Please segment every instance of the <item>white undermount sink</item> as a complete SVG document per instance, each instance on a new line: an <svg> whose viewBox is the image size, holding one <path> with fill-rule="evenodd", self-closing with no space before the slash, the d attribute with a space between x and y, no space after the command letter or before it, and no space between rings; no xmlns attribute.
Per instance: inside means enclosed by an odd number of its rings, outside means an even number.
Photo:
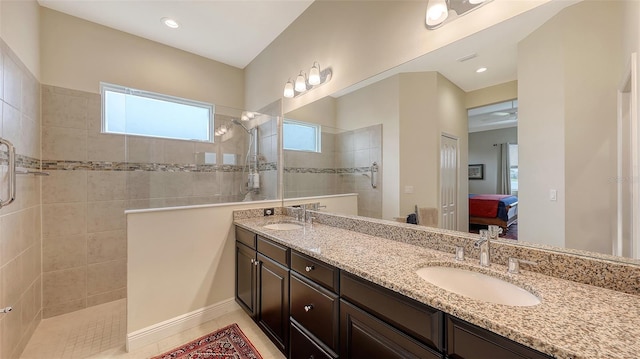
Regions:
<svg viewBox="0 0 640 359"><path fill-rule="evenodd" d="M282 222L278 223L274 223L265 225L263 227L267 229L276 230L295 230L303 227L302 226L301 224L300 224L288 222Z"/></svg>
<svg viewBox="0 0 640 359"><path fill-rule="evenodd" d="M537 296L518 286L498 278L473 271L454 267L436 266L429 266L417 270L416 273L423 279L441 288L451 292L477 300L498 304L513 306L534 306L541 302Z"/></svg>

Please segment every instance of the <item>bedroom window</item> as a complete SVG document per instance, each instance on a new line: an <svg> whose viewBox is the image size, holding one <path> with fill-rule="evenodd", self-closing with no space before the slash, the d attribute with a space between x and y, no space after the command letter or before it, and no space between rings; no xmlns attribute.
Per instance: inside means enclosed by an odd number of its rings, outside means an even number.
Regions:
<svg viewBox="0 0 640 359"><path fill-rule="evenodd" d="M102 107L102 133L131 135L161 138L213 142L213 121L214 105L206 103L145 91L138 90L116 85L101 83Z"/></svg>
<svg viewBox="0 0 640 359"><path fill-rule="evenodd" d="M285 119L283 123L283 149L288 150L312 152L321 152L321 132L320 125L296 121Z"/></svg>
<svg viewBox="0 0 640 359"><path fill-rule="evenodd" d="M512 195L517 196L518 194L518 144L509 144L509 153L510 171L511 193Z"/></svg>

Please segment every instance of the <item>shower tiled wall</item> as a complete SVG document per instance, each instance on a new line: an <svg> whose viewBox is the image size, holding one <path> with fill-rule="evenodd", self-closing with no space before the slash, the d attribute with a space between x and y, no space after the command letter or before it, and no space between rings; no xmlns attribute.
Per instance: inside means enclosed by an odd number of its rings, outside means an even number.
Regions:
<svg viewBox="0 0 640 359"><path fill-rule="evenodd" d="M358 193L358 215L375 218L382 218L382 190L383 186L382 179L383 168L382 159L382 125L376 125L340 133L337 138L337 167L346 171L340 175L339 188L340 193L348 193L353 192ZM377 172L371 173L370 169L374 161L377 165ZM374 188L372 184L372 174L373 179Z"/></svg>
<svg viewBox="0 0 640 359"><path fill-rule="evenodd" d="M216 143L196 142L101 133L101 95L51 86L42 86L43 125L42 148L43 167L52 174L42 181L43 221L43 316L49 317L126 297L126 273L127 247L125 210L244 201L242 167L247 151L249 135L238 126L231 125L231 117L217 112L226 112L224 108L216 107L215 125L226 124L232 129L225 135L216 137ZM264 125L265 154L271 143L268 127L275 121L265 118ZM217 164L206 164L198 159L202 153L216 154ZM265 197L276 192L264 189L255 193L251 200L277 197ZM231 154L236 164L222 164L223 154ZM261 164L265 171L274 165L266 162L272 158L263 157ZM263 183L271 179L265 174Z"/></svg>
<svg viewBox="0 0 640 359"><path fill-rule="evenodd" d="M126 172L93 170L92 164L103 161L121 163L125 161L125 136L100 134L100 95L43 85L42 90L42 148L43 166L51 175L42 179L43 254L42 258L43 282L43 314L45 318L126 297L126 228L124 212L127 207L126 186Z"/></svg>
<svg viewBox="0 0 640 359"><path fill-rule="evenodd" d="M358 193L358 215L381 219L382 213L382 125L375 125L351 131L322 133L322 149L321 153L291 151L284 151L284 191L285 198L305 197L346 193ZM374 183L377 188L372 187L370 169L374 161L378 166L378 170L374 175Z"/></svg>
<svg viewBox="0 0 640 359"><path fill-rule="evenodd" d="M32 175L16 175L17 189L15 201L0 210L0 308L11 306L14 310L7 314L0 314L0 358L17 358L22 351L42 317L41 294L42 279L41 270L40 178ZM40 150L40 83L4 42L0 39L0 120L1 124L0 137L12 142L16 149L19 169L39 170ZM0 199L6 199L8 195L8 185L6 147L2 146L0 165Z"/></svg>

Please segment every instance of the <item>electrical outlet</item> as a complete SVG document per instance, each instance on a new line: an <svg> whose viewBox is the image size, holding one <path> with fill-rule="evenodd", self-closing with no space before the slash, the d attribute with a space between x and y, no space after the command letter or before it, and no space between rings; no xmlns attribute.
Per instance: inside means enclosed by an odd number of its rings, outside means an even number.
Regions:
<svg viewBox="0 0 640 359"><path fill-rule="evenodd" d="M267 208L263 210L264 217L265 216L270 216L274 215L274 208Z"/></svg>

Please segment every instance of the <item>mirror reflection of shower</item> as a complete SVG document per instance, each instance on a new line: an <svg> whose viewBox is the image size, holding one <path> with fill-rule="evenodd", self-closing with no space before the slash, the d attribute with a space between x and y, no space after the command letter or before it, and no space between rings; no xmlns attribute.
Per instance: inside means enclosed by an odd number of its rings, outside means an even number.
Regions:
<svg viewBox="0 0 640 359"><path fill-rule="evenodd" d="M242 178L240 190L240 194L244 196L243 201L251 201L260 191L259 157L258 150L258 134L257 127L248 128L244 123L237 119L232 119L231 122L246 131L249 136L249 141L247 149L247 153L244 159L244 164L242 168ZM244 113L241 118L247 125L252 118L252 113Z"/></svg>

